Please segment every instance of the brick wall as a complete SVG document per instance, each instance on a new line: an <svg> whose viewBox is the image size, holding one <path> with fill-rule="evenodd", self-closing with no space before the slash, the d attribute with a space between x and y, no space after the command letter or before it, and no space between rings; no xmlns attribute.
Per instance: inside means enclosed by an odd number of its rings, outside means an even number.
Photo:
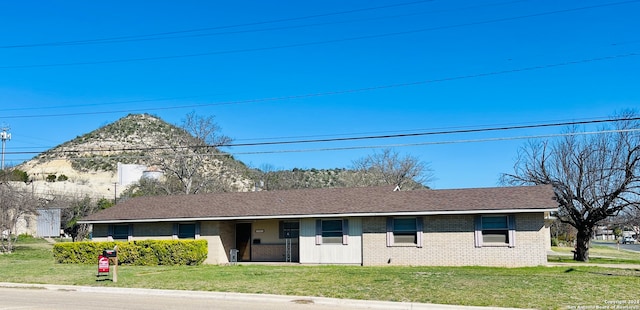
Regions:
<svg viewBox="0 0 640 310"><path fill-rule="evenodd" d="M474 265L516 267L521 266L533 266L546 264L546 243L548 230L544 229L543 213L516 214L516 226L515 247L500 246L476 248L474 242L474 215L456 215L424 216L424 223L423 248L409 245L386 247L386 217L381 217L363 219L363 265L418 265L453 266Z"/></svg>

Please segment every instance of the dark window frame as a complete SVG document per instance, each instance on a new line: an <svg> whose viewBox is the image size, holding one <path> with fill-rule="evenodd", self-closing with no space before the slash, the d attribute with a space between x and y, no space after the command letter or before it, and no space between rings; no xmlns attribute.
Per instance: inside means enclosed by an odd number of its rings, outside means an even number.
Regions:
<svg viewBox="0 0 640 310"><path fill-rule="evenodd" d="M329 244L337 244L348 245L348 238L349 232L348 219L316 219L316 234L315 239L316 245Z"/></svg>
<svg viewBox="0 0 640 310"><path fill-rule="evenodd" d="M112 224L114 225L110 225L109 230L110 230L109 235L110 235L112 240L116 241L123 240L129 240L131 236L131 225L129 224Z"/></svg>
<svg viewBox="0 0 640 310"><path fill-rule="evenodd" d="M290 238L295 239L299 238L300 222L298 221L280 221L279 224L279 239L283 239ZM290 234L287 236L286 232Z"/></svg>
<svg viewBox="0 0 640 310"><path fill-rule="evenodd" d="M479 248L485 246L507 246L511 248L515 247L515 231L516 233L515 215L511 214L490 214L488 215L479 215L475 217L475 246Z"/></svg>
<svg viewBox="0 0 640 310"><path fill-rule="evenodd" d="M173 239L200 239L200 222L185 222L183 223L174 223L173 228Z"/></svg>
<svg viewBox="0 0 640 310"><path fill-rule="evenodd" d="M398 246L414 246L419 248L423 248L424 224L424 218L420 216L414 217L401 216L397 217L387 217L386 231L387 247ZM411 229L406 229L408 220L414 221L414 225L412 225ZM402 221L406 225L402 229Z"/></svg>
<svg viewBox="0 0 640 310"><path fill-rule="evenodd" d="M178 231L177 233L178 239L195 239L196 237L196 223L179 223L178 226Z"/></svg>

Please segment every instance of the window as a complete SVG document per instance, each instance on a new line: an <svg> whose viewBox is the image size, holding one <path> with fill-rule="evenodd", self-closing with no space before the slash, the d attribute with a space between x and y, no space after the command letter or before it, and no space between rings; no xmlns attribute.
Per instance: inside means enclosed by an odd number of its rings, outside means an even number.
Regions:
<svg viewBox="0 0 640 310"><path fill-rule="evenodd" d="M489 246L506 246L513 247L515 244L515 217L512 215L494 215L488 216L476 216L476 247Z"/></svg>
<svg viewBox="0 0 640 310"><path fill-rule="evenodd" d="M178 224L174 224L174 240L175 238L182 239L196 239L198 238L200 233L199 230L199 223L176 223Z"/></svg>
<svg viewBox="0 0 640 310"><path fill-rule="evenodd" d="M178 238L181 239L195 239L195 224L179 224L178 227Z"/></svg>
<svg viewBox="0 0 640 310"><path fill-rule="evenodd" d="M422 247L423 227L423 217L400 217L396 218L390 217L387 220L387 246L402 245L413 245L418 247Z"/></svg>
<svg viewBox="0 0 640 310"><path fill-rule="evenodd" d="M393 225L394 243L408 243L415 244L417 243L416 236L416 222L415 218L393 218Z"/></svg>
<svg viewBox="0 0 640 310"><path fill-rule="evenodd" d="M508 243L508 233L507 216L486 216L482 218L482 229L483 243Z"/></svg>
<svg viewBox="0 0 640 310"><path fill-rule="evenodd" d="M334 244L348 244L348 219L343 219L341 220L316 220L316 245L325 244L323 243Z"/></svg>
<svg viewBox="0 0 640 310"><path fill-rule="evenodd" d="M297 221L280 221L279 224L279 237L280 239L291 238L298 238L299 236L299 222Z"/></svg>
<svg viewBox="0 0 640 310"><path fill-rule="evenodd" d="M342 243L342 234L343 236L342 227L342 220L327 220L322 222L322 239L323 243Z"/></svg>
<svg viewBox="0 0 640 310"><path fill-rule="evenodd" d="M129 238L129 231L130 233L129 225L112 225L111 228L111 235L113 240L128 240Z"/></svg>

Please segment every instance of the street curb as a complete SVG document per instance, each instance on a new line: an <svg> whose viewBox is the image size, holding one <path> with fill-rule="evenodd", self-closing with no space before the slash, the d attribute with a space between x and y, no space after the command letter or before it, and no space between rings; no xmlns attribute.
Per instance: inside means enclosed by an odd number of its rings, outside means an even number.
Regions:
<svg viewBox="0 0 640 310"><path fill-rule="evenodd" d="M324 305L329 306L341 306L368 309L413 310L456 309L482 310L499 309L517 309L515 308L483 307L471 306L448 305L407 302L374 301L370 300L360 300L302 296L293 296L262 294L254 294L226 292L190 291L134 288L100 287L44 284L33 284L0 282L0 288L33 289L41 289L61 291L70 291L86 293L104 293L139 295L180 297L217 299L233 301L254 302L291 303Z"/></svg>

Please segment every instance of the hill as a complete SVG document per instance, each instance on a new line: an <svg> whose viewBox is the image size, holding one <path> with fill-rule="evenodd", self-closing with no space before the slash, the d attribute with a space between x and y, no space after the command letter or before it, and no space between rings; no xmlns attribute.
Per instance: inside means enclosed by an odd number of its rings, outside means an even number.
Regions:
<svg viewBox="0 0 640 310"><path fill-rule="evenodd" d="M59 194L76 197L88 195L95 198L114 198L126 191L128 196L133 193L118 172L119 163L135 165L148 169L167 167L174 163L191 164L186 170L196 171L201 176L189 182L202 182L216 183L190 192L220 191L282 190L299 188L342 187L381 185L381 179L370 173L341 168L331 169L302 169L263 171L249 168L243 163L196 138L180 127L168 123L157 117L147 114L131 114L114 122L71 140L44 152L17 167L27 173L30 183L22 186L29 186L32 191L42 195ZM180 180L174 178L172 186L181 187ZM421 188L420 183L409 184L409 188ZM171 174L170 169L165 172L165 177Z"/></svg>
<svg viewBox="0 0 640 310"><path fill-rule="evenodd" d="M118 163L139 165L151 167L157 164L157 158L172 148L170 141L180 140L188 143L196 139L180 128L170 124L157 117L147 114L131 114L114 122L71 140L44 152L17 167L27 173L36 191L43 193L87 194L96 198L117 196L126 189L119 186ZM207 173L222 176L229 187L235 190L245 191L253 187L253 181L249 178L250 170L242 163L235 160L228 154L220 153L221 156L211 156L203 160L202 169Z"/></svg>

